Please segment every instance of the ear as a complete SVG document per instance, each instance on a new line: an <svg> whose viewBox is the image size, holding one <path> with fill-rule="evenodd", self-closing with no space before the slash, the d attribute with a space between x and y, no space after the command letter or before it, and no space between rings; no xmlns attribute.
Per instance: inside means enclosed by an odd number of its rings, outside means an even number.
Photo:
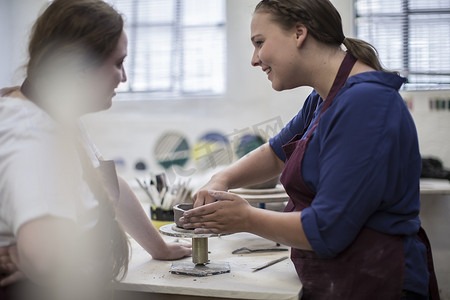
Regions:
<svg viewBox="0 0 450 300"><path fill-rule="evenodd" d="M308 35L308 29L301 23L297 23L295 26L295 32L296 36L297 46L299 48L302 46Z"/></svg>

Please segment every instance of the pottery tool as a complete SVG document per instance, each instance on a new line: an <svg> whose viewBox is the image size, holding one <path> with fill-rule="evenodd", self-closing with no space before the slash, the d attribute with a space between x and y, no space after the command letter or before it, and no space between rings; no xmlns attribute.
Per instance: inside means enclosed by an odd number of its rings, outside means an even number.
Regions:
<svg viewBox="0 0 450 300"><path fill-rule="evenodd" d="M171 209L176 205L180 203L185 203L187 199L188 194L190 191L189 187L190 179L189 177L189 179L184 181L180 180L176 180L174 184L167 187L167 191L165 191L163 197L162 195L161 203L161 207L164 209Z"/></svg>
<svg viewBox="0 0 450 300"><path fill-rule="evenodd" d="M189 199L190 191L189 185L191 179L183 180L177 179L174 184L170 185L169 184L165 173L156 174L149 173L150 178L148 180L144 179L134 178L139 185L144 191L147 195L153 207L154 206L166 210L171 210L175 204L184 203Z"/></svg>
<svg viewBox="0 0 450 300"><path fill-rule="evenodd" d="M145 183L140 181L138 178L135 178L135 179L141 188L142 188L149 198L150 201L152 205L156 205L155 201L152 195L151 195L149 190Z"/></svg>
<svg viewBox="0 0 450 300"><path fill-rule="evenodd" d="M280 262L285 260L289 258L288 256L284 256L284 257L279 258L271 261L258 267L252 268L255 269L251 272L255 272L266 268Z"/></svg>
<svg viewBox="0 0 450 300"><path fill-rule="evenodd" d="M177 261L172 263L171 272L173 274L179 274L200 277L221 274L230 272L230 267L228 262L222 262L210 263L208 256L208 237L216 237L220 234L197 234L192 230L180 228L173 224L168 224L160 227L159 231L163 234L170 236L181 238L192 238L192 262Z"/></svg>
<svg viewBox="0 0 450 300"><path fill-rule="evenodd" d="M158 192L161 193L165 188L166 190L168 186L167 184L167 180L165 172L160 174L156 174L155 176L156 180L156 187Z"/></svg>
<svg viewBox="0 0 450 300"><path fill-rule="evenodd" d="M287 251L290 249L284 248L269 248L251 249L246 247L242 247L232 251L232 254L238 254L251 253L255 253L260 252L258 253L265 252L276 252L283 251Z"/></svg>
<svg viewBox="0 0 450 300"><path fill-rule="evenodd" d="M191 181L191 178L188 178L188 180L180 183L177 187L176 194L176 196L172 204L172 207L178 204L188 202L186 201L187 199L188 193L190 192L189 185Z"/></svg>

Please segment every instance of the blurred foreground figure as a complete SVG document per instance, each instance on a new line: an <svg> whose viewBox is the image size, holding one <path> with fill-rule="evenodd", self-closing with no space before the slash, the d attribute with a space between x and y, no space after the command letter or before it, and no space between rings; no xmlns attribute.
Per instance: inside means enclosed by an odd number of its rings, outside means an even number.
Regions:
<svg viewBox="0 0 450 300"><path fill-rule="evenodd" d="M116 87L127 78L122 64L127 54L127 37L123 29L123 17L108 4L100 0L56 0L51 2L33 26L28 51L27 77L22 86L2 89L0 94L0 253L1 299L109 299L112 293L110 282L125 277L129 258L129 244L124 229L155 259L177 259L191 254L190 245L166 244L148 218L126 182L117 176L113 162L104 160L84 129L79 119L84 114L109 109Z"/></svg>

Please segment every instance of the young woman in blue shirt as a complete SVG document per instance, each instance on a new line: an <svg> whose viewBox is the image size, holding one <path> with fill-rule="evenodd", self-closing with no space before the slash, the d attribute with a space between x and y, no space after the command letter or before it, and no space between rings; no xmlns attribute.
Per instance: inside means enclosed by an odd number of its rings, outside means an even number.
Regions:
<svg viewBox="0 0 450 300"><path fill-rule="evenodd" d="M428 299L429 294L436 297L437 289L433 272L431 258L426 256L429 246L418 217L420 206L419 183L421 160L414 122L398 91L405 79L394 73L383 69L374 48L366 42L344 36L339 14L329 0L263 0L256 7L251 26L251 40L255 48L251 63L265 72L277 92L308 85L314 89L296 116L269 142L214 176L196 195L195 209L184 213L184 228L194 228L199 233L215 232L230 233L247 231L292 247L291 257L303 285L303 299ZM238 195L227 193L228 189L245 186L273 178L281 173L282 182L290 199L283 213L252 207Z"/></svg>

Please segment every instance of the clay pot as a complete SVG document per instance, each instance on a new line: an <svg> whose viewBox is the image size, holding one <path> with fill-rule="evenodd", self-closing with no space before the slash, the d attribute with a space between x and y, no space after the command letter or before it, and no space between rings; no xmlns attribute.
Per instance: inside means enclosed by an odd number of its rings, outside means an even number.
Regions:
<svg viewBox="0 0 450 300"><path fill-rule="evenodd" d="M173 208L174 216L174 220L177 226L178 227L183 228L182 224L179 221L179 220L183 215L184 212L193 208L193 204L191 203L184 203L176 205Z"/></svg>

